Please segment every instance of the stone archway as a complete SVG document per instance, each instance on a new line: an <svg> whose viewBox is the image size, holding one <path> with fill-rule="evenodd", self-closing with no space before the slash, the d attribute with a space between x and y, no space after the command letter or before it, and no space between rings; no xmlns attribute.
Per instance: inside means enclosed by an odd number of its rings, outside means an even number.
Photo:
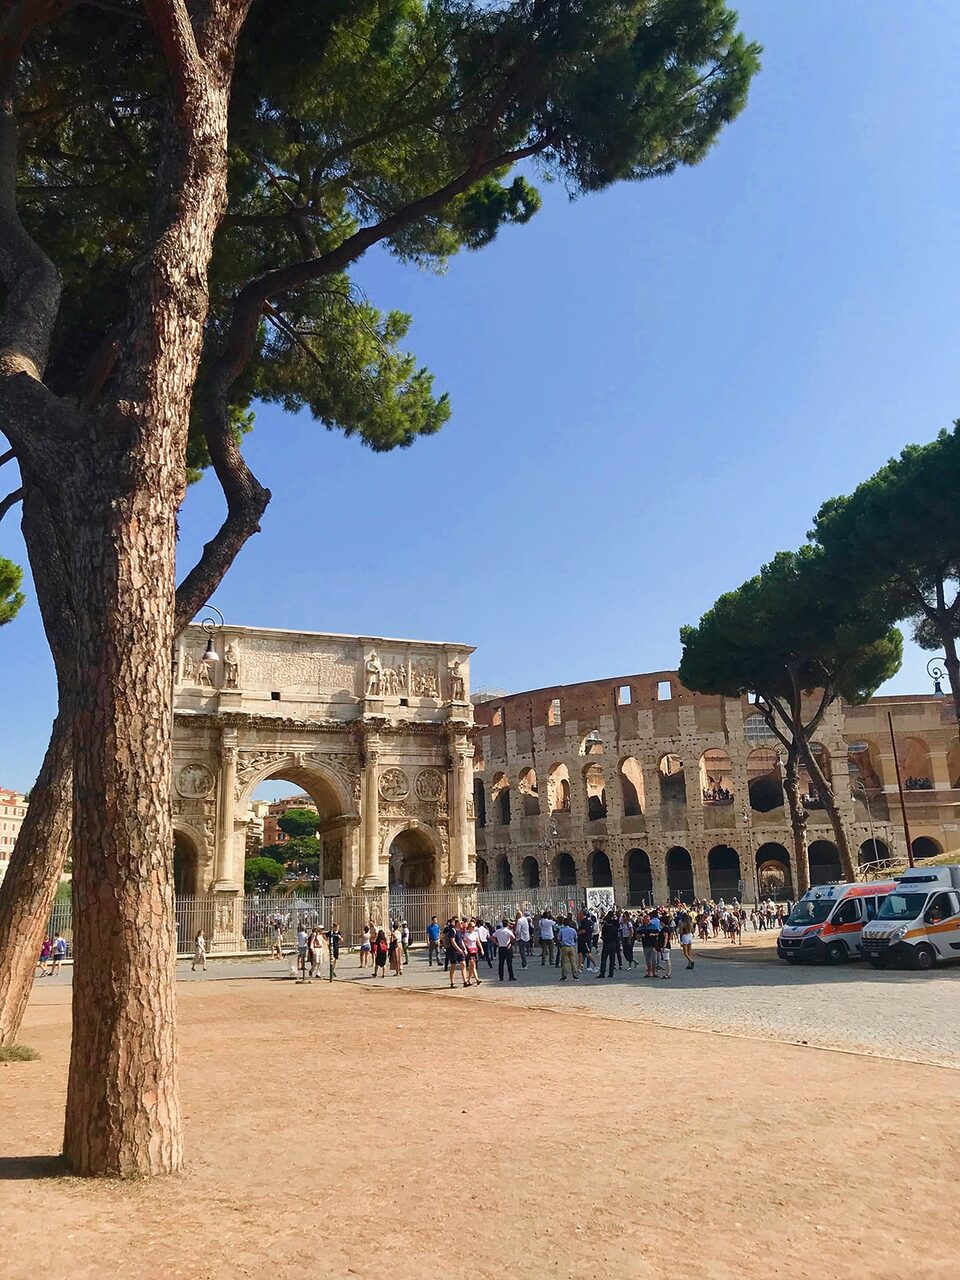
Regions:
<svg viewBox="0 0 960 1280"><path fill-rule="evenodd" d="M410 824L395 832L390 841L388 848L389 865L394 874L394 883L407 889L425 890L439 887L442 878L440 848L439 844L432 832L421 826Z"/></svg>
<svg viewBox="0 0 960 1280"><path fill-rule="evenodd" d="M173 870L174 892L177 897L200 894L203 888L202 883L200 841L196 834L179 825L174 828Z"/></svg>

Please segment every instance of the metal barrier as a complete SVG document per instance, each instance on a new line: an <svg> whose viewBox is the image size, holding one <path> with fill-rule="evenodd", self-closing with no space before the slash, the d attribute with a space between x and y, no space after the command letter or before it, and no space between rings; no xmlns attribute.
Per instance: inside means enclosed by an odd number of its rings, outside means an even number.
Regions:
<svg viewBox="0 0 960 1280"><path fill-rule="evenodd" d="M412 944L425 942L427 926L435 915L442 927L451 916L473 916L492 921L514 917L519 909L533 916L548 910L556 916L578 911L586 899L583 886L559 886L547 889L481 890L471 886L418 889L394 886L388 892L345 894L334 897L313 893L179 896L175 899L177 950L179 956L193 955L195 935L202 930L208 955L272 951L280 928L285 955L295 946L298 929L329 928L335 921L346 948L359 946L365 925L387 929L392 921L406 920ZM54 904L47 929L50 937L61 934L68 943L68 958L73 956L73 905L68 901Z"/></svg>

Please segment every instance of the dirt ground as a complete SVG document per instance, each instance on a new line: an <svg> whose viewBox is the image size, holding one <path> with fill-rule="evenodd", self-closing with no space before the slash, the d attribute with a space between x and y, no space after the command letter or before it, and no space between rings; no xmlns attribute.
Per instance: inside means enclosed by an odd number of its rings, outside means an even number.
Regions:
<svg viewBox="0 0 960 1280"><path fill-rule="evenodd" d="M189 1166L181 1177L141 1183L85 1182L61 1175L53 1156L59 1149L68 1052L69 989L52 987L36 992L22 1039L42 1051L40 1062L0 1065L0 1277L4 1280L81 1280L125 1274L140 1280L223 1280L244 1277L357 1277L536 1276L751 1280L755 1277L956 1277L960 1263L956 1186L960 1171L960 1073L946 1069L608 1020L579 1011L553 1012L471 1000L470 991L420 993L263 980L180 985L182 1076Z"/></svg>

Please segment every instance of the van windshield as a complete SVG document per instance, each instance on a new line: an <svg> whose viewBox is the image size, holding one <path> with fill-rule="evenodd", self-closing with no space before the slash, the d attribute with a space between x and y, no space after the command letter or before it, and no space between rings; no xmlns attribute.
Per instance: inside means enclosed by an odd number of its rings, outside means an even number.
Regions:
<svg viewBox="0 0 960 1280"><path fill-rule="evenodd" d="M878 920L911 920L917 918L923 910L927 897L926 893L905 893L893 891L883 901L877 916Z"/></svg>
<svg viewBox="0 0 960 1280"><path fill-rule="evenodd" d="M791 912L786 922L789 926L800 926L825 923L836 901L830 899L825 900L811 900L798 902Z"/></svg>

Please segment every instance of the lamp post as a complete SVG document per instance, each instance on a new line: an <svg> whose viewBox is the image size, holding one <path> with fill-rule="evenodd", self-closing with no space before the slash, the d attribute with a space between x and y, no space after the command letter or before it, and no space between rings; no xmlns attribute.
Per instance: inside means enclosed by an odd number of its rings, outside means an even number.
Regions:
<svg viewBox="0 0 960 1280"><path fill-rule="evenodd" d="M217 607L208 603L205 607L204 614L199 621L199 625L207 638L206 648L201 660L206 666L211 677L211 682L220 660L219 656L214 646L214 636L222 630L225 624L224 616Z"/></svg>
<svg viewBox="0 0 960 1280"><path fill-rule="evenodd" d="M942 684L947 675L945 664L946 659L938 655L932 658L927 662L926 667L927 672L934 684L934 692L935 696L945 696L943 691Z"/></svg>

